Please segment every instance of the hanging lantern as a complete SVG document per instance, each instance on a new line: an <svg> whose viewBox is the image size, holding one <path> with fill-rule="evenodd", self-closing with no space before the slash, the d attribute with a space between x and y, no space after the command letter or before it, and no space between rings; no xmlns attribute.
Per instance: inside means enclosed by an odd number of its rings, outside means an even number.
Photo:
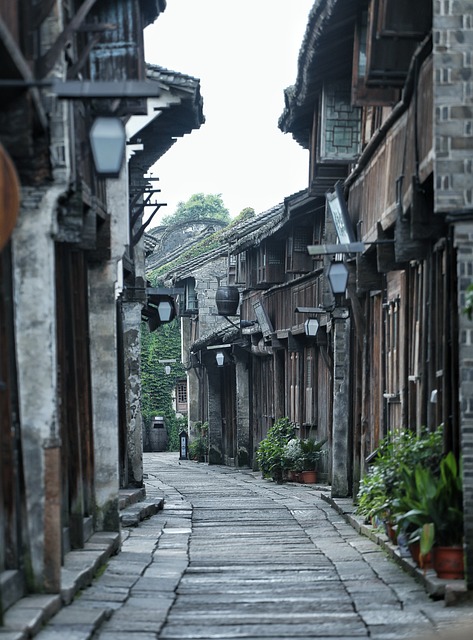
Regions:
<svg viewBox="0 0 473 640"><path fill-rule="evenodd" d="M312 318L305 321L304 326L305 334L308 336L314 337L317 333L319 327L319 323L317 319L313 318Z"/></svg>
<svg viewBox="0 0 473 640"><path fill-rule="evenodd" d="M89 136L95 168L97 174L102 177L117 178L119 175L123 161L125 150L126 135L122 121L116 117L98 117L94 121L90 130Z"/></svg>
<svg viewBox="0 0 473 640"><path fill-rule="evenodd" d="M327 273L327 277L333 294L341 294L345 292L348 280L348 270L344 262L333 261L330 265Z"/></svg>

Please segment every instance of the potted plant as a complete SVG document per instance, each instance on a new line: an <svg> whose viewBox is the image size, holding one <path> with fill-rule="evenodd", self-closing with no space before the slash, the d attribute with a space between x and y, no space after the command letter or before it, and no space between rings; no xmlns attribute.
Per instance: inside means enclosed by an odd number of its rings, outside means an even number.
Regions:
<svg viewBox="0 0 473 640"><path fill-rule="evenodd" d="M412 479L415 489L411 494L410 503L411 509L399 517L399 522L414 525L420 544L420 556L423 557L432 551L433 565L438 577L448 579L455 579L462 578L464 573L463 542L463 526L464 522L463 511L462 464L458 463L453 453L449 452L440 462L439 474L435 474L431 469L418 465L414 469Z"/></svg>
<svg viewBox="0 0 473 640"><path fill-rule="evenodd" d="M291 438L286 444L284 448L284 466L288 481L297 481L299 476L300 468L300 461L302 456L301 445L301 440L298 438Z"/></svg>
<svg viewBox="0 0 473 640"><path fill-rule="evenodd" d="M373 462L367 474L361 479L359 491L357 497L357 513L364 516L367 521L383 522L387 534L393 542L397 542L395 526L401 510L398 502L404 496L406 489L406 478L400 470L405 469L412 469L417 465L430 469L435 473L438 473L439 464L443 454L443 426L441 424L433 433L423 429L419 435L411 430L401 430L395 431L384 438L380 442Z"/></svg>
<svg viewBox="0 0 473 640"><path fill-rule="evenodd" d="M200 462L206 462L208 459L208 422L200 423L202 422L196 422L194 426L197 433L196 437L189 443L189 455L190 459Z"/></svg>
<svg viewBox="0 0 473 640"><path fill-rule="evenodd" d="M286 416L277 420L273 426L269 429L266 437L259 444L256 453L256 459L262 474L263 478L270 478L277 482L283 482L286 462L285 461L285 446L295 435L295 426Z"/></svg>
<svg viewBox="0 0 473 640"><path fill-rule="evenodd" d="M301 467L300 476L303 483L307 483L314 484L317 480L317 471L316 469L317 463L321 455L321 451L327 440L317 441L313 438L308 438L300 441L300 447L301 451L300 464Z"/></svg>

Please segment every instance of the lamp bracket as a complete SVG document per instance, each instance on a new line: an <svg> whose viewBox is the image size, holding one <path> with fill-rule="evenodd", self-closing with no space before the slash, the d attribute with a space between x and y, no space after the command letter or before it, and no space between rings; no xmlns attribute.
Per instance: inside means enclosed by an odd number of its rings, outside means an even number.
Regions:
<svg viewBox="0 0 473 640"><path fill-rule="evenodd" d="M324 314L331 310L324 307L296 307L295 309L295 313L319 314Z"/></svg>
<svg viewBox="0 0 473 640"><path fill-rule="evenodd" d="M395 244L395 239L385 239L383 240L379 240L368 242L358 242L344 243L320 245L309 245L307 247L309 255L331 255L340 254L363 253L365 250L367 245L374 245Z"/></svg>

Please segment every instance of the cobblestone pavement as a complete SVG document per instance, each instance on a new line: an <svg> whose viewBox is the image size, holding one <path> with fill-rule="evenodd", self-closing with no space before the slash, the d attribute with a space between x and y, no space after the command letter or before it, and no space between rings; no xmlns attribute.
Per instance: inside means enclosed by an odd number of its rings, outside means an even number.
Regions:
<svg viewBox="0 0 473 640"><path fill-rule="evenodd" d="M244 638L248 640L268 638L274 640L294 638L344 639L369 638L387 640L394 638L452 638L457 625L467 626L461 640L473 639L473 606L445 607L443 602L431 600L422 586L393 562L378 545L358 533L320 496L322 487L292 484L279 485L263 479L255 472L178 460L178 453L145 454L146 489L148 496L165 496L164 509L135 528L125 531L121 553L111 559L105 571L70 605L61 610L35 637L39 640L167 640Z"/></svg>

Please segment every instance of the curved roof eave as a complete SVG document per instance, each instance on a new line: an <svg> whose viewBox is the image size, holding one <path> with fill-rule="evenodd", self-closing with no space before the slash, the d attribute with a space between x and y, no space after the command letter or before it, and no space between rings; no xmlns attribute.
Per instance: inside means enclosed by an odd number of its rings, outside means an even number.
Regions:
<svg viewBox="0 0 473 640"><path fill-rule="evenodd" d="M353 32L352 27L358 4L356 0L345 1L339 0L316 0L310 12L307 26L298 57L298 71L295 83L284 90L285 108L277 123L283 133L291 133L295 140L305 149L309 149L314 102L321 84L328 74L339 75L339 70L347 65L345 44L351 46L349 40Z"/></svg>

